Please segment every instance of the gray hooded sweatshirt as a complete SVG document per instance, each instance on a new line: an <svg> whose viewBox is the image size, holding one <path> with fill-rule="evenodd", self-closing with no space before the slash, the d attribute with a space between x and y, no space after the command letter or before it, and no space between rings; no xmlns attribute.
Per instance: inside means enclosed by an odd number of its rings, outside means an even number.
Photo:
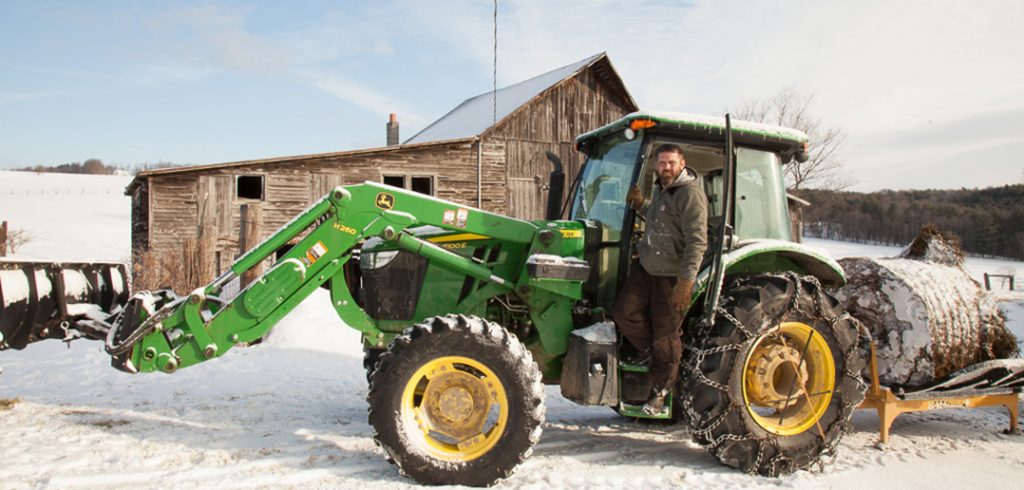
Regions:
<svg viewBox="0 0 1024 490"><path fill-rule="evenodd" d="M673 276L694 281L707 246L707 199L696 173L688 167L684 167L678 178L664 189L658 180L652 198L646 209L646 231L637 245L640 263L651 276Z"/></svg>

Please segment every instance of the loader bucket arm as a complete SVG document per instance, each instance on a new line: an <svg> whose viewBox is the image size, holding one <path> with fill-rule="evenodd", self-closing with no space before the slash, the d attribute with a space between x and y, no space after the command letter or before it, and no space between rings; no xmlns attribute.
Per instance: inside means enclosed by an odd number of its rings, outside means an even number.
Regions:
<svg viewBox="0 0 1024 490"><path fill-rule="evenodd" d="M232 347L259 339L322 284L335 277L342 279L343 267L364 239L378 236L400 248L427 257L433 264L512 290L522 278L498 276L486 266L407 233L412 226L431 225L453 231L482 233L503 241L527 244L537 243L538 235L545 235L536 224L483 211L393 187L368 182L363 184L336 188L238 260L220 277L179 300L140 297L136 303L129 303L124 321L112 334L107 346L116 367L129 372L173 371L220 356ZM376 324L356 303L342 280L332 281L332 302L342 320L371 338L382 335ZM298 237L303 238L264 273L233 298L220 299L224 286Z"/></svg>

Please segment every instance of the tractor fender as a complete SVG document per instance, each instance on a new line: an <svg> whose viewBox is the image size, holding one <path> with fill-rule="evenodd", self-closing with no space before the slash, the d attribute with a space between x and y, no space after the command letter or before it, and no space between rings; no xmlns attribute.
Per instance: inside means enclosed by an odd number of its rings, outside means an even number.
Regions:
<svg viewBox="0 0 1024 490"><path fill-rule="evenodd" d="M771 273L789 271L816 277L826 289L844 286L846 279L842 267L824 250L802 244L780 240L763 239L740 242L737 248L723 255L723 265L727 275L742 273ZM707 286L711 267L705 267L698 276L698 285L695 289L695 296L703 293Z"/></svg>

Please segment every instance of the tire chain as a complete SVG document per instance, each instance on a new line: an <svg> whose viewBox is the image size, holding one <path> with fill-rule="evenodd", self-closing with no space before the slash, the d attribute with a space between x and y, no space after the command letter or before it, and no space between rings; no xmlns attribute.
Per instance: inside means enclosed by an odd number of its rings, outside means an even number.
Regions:
<svg viewBox="0 0 1024 490"><path fill-rule="evenodd" d="M701 419L694 409L689 397L683 397L683 408L691 423L691 435L718 458L724 442L754 440L750 435L724 434L716 439L712 433L726 418L731 411L742 409L743 405L729 397L729 405L718 417L699 426L693 425ZM728 387L706 377L700 368L707 356L725 351L745 349L758 338L749 328L719 305L715 311L743 333L744 340L738 343L723 345L705 349L699 349L689 345L685 348L696 354L694 365L684 362L683 366L698 382L728 394ZM844 311L830 320L830 327L835 331L837 322L848 321L854 326L857 337L853 340L861 347L850 349L846 356L844 376L856 380L858 393L863 393L867 387L862 375L851 370L850 366L858 352L863 352L871 339L870 334L859 321ZM792 272L780 274L763 275L755 277L782 277L794 285L794 292L787 309L775 315L772 321L776 325L786 311L802 311L799 306L801 297L806 294L803 285L808 284L818 291L823 290L818 279L812 276L802 276ZM766 442L771 442L777 453L769 462L769 476L775 477L793 466L793 462L783 454L776 438L758 440L758 453L752 465L744 470L747 474L756 474L762 460ZM847 417L840 417L827 431L825 446L821 454L831 456L835 454L836 448L843 435L853 432ZM819 312L826 316L829 311L821 302L824 295L818 293L812 299ZM852 411L862 400L855 396L841 407L842 413ZM734 290L745 286L753 277L735 279L730 290ZM706 337L712 326L702 326L697 337ZM737 368L735 363L728 379L733 379ZM725 303L733 297L728 296Z"/></svg>

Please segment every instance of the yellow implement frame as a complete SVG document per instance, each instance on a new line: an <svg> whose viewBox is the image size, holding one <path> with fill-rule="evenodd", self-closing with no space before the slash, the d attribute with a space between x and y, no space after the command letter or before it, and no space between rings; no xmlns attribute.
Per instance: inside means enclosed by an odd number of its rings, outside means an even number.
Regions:
<svg viewBox="0 0 1024 490"><path fill-rule="evenodd" d="M927 398L909 399L899 397L888 388L880 385L878 371L875 346L872 341L870 365L871 385L864 400L858 408L876 410L880 420L880 439L883 444L888 442L889 430L896 417L904 413L950 408L971 408L1003 405L1009 410L1010 418L1009 432L1017 430L1018 408L1018 393L1010 389L1000 392L989 392L973 395L943 396L943 392L933 392L928 394Z"/></svg>

